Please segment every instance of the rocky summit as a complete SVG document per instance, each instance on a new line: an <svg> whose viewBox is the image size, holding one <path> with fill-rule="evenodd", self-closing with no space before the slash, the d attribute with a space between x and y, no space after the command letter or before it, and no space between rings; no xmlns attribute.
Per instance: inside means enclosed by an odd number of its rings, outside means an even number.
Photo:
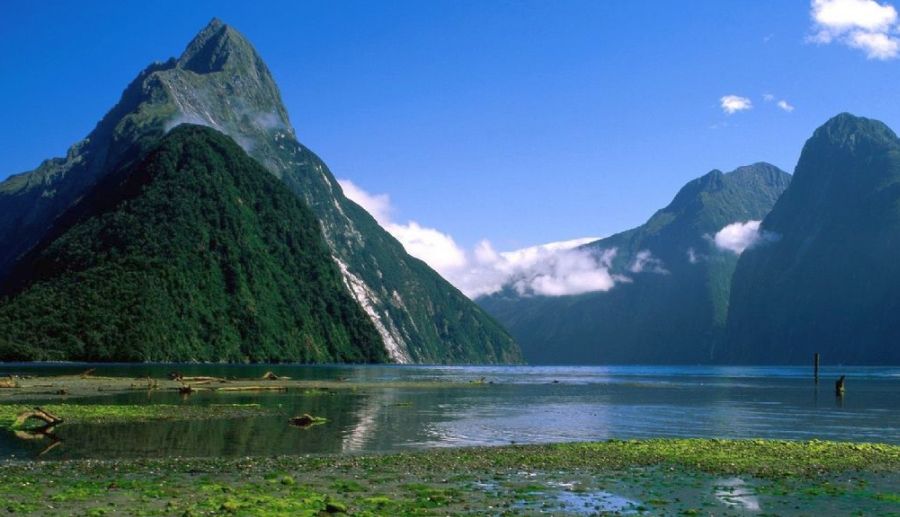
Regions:
<svg viewBox="0 0 900 517"><path fill-rule="evenodd" d="M66 157L47 160L33 171L12 176L0 185L0 284L13 285L20 280L11 275L53 228L54 222L109 175L141 160L169 130L183 123L207 126L229 137L310 208L318 220L330 254L339 271L344 286L375 328L388 360L403 363L504 363L521 361L520 351L510 336L496 321L421 261L414 258L363 209L346 198L330 170L313 152L298 142L269 69L245 37L231 27L215 19L192 40L179 58L149 65L126 87L118 104L111 109L84 140L70 147Z"/></svg>

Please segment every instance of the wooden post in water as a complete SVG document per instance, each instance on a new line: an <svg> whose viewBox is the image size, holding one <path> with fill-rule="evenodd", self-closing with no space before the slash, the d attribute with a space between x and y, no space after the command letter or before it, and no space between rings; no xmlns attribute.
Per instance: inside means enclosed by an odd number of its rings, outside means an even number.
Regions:
<svg viewBox="0 0 900 517"><path fill-rule="evenodd" d="M819 376L819 371L820 355L817 351L814 355L814 380L816 384L818 384Z"/></svg>
<svg viewBox="0 0 900 517"><path fill-rule="evenodd" d="M845 376L843 375L836 381L835 388L837 397L842 398L844 394L845 390Z"/></svg>

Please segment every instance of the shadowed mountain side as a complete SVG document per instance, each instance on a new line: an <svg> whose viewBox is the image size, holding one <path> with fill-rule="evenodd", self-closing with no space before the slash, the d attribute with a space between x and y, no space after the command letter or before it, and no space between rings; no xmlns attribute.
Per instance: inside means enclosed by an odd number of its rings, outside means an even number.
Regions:
<svg viewBox="0 0 900 517"><path fill-rule="evenodd" d="M774 243L744 252L735 271L728 325L728 343L721 360L736 363L807 363L817 351L829 363L860 364L900 364L900 196L900 140L884 123L841 113L816 130L804 146L792 183L760 227L780 237Z"/></svg>
<svg viewBox="0 0 900 517"><path fill-rule="evenodd" d="M580 249L598 256L614 252L608 271L618 280L610 290L574 296L546 297L523 295L510 287L499 293L478 299L479 303L507 327L522 347L526 360L535 363L573 364L645 363L668 364L702 363L712 361L722 337L728 308L731 276L737 262L737 255L731 251L719 249L712 240L715 233L731 223L762 219L790 182L790 175L769 164L758 163L727 173L715 170L686 184L667 207L660 210L642 226L584 245Z"/></svg>

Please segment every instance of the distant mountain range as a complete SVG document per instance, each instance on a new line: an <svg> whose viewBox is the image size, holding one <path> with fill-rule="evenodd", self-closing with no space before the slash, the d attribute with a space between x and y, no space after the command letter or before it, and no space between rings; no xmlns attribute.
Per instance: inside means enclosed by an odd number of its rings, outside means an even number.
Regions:
<svg viewBox="0 0 900 517"><path fill-rule="evenodd" d="M715 170L686 184L669 205L655 213L644 225L582 246L581 250L607 259L610 275L623 279L608 291L569 296L524 296L512 288L478 299L479 303L510 329L522 348L527 361L537 363L595 364L608 363L657 363L674 364L710 362L724 332L730 292L730 280L739 258L734 252L717 248L713 237L723 227L734 222L763 219L789 184L792 176L772 165L759 163L727 173Z"/></svg>
<svg viewBox="0 0 900 517"><path fill-rule="evenodd" d="M793 178L771 165L757 164L724 174L716 170L684 186L671 203L638 228L581 246L622 279L609 291L558 297L524 295L512 288L478 299L479 303L506 325L521 344L527 361L537 363L698 363L785 364L808 363L817 351L827 362L850 364L900 364L900 175L900 140L885 124L841 113L819 128L805 145ZM731 231L736 242L718 242Z"/></svg>
<svg viewBox="0 0 900 517"><path fill-rule="evenodd" d="M50 358L124 360L225 360L380 361L439 363L505 363L522 361L518 346L498 323L420 260L414 258L363 209L347 199L324 163L297 140L278 90L264 62L241 33L215 19L196 36L179 58L150 65L126 88L119 103L109 111L87 138L71 147L65 157L44 161L37 169L0 182L0 288L7 294L0 301L0 341L5 359ZM149 231L161 231L160 220L141 221L136 214L162 218L194 208L191 195L222 194L189 190L204 187L217 178L243 202L261 197L262 182L245 190L235 186L237 174L258 175L233 149L207 153L208 163L184 169L198 176L184 185L170 176L178 171L156 176L139 172L149 153L160 153L161 141L170 130L183 123L200 124L230 137L304 206L277 205L296 226L297 235L285 234L283 226L270 224L270 207L236 208L233 198L209 198L208 210L241 214L241 219L217 220L212 213L170 231L198 237L196 243L176 239L160 247L148 246ZM143 268L177 256L186 259L150 272L131 287L92 283L84 293L70 283L90 277L100 282L106 269L129 277L128 264ZM162 311L144 326L137 325L125 349L109 340L125 327L125 318L147 318L147 311ZM341 281L337 286L331 269L324 266L315 235L319 230ZM141 176L144 193L117 191L114 183ZM221 305L222 286L208 283L219 277L231 279L223 292L240 295L230 306ZM108 240L106 223L120 224L127 219L138 225L133 233L117 227L116 240ZM183 142L196 138L218 149L228 147L209 134L179 135ZM221 336L209 329L187 332L181 325L218 325L225 322ZM124 292L160 275L169 279L153 288ZM179 197L166 200L151 194L163 188L181 188ZM349 296L369 322L363 325L343 301ZM209 310L188 308L193 301L176 298L197 295ZM69 299L49 300L65 293L79 299L79 308L65 306ZM277 238L298 239L289 250L275 244ZM49 311L70 323L49 326ZM63 258L83 260L71 265L52 262ZM275 338L278 329L293 329L293 334ZM208 246L202 253L176 246ZM159 331L167 326L173 331L170 342ZM297 285L274 288L274 283L288 282L291 277ZM110 198L97 194L102 187L116 193ZM238 171L223 159L244 163ZM309 208L316 217L317 226L305 214ZM325 297L315 305L308 298L313 295ZM240 229L216 226L240 222ZM222 248L220 238L231 243Z"/></svg>

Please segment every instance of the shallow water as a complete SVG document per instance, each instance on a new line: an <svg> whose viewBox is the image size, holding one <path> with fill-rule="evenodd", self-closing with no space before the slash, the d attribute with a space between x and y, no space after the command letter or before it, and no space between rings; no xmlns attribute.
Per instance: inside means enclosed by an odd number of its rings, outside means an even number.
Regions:
<svg viewBox="0 0 900 517"><path fill-rule="evenodd" d="M138 365L96 365L96 375L147 376L163 377L176 369L187 375L208 375L253 378L268 370L297 379L346 379L351 382L435 381L461 383L484 378L494 384L475 387L346 389L316 396L297 393L198 393L185 400L170 392L139 393L77 400L81 403L160 403L179 404L258 403L274 409L272 416L219 420L110 424L65 424L56 433L62 443L41 459L183 456L224 456L380 452L447 446L598 440L613 438L688 437L822 439L900 443L900 367L822 368L819 385L813 384L808 367L502 367L219 365ZM32 365L0 364L0 375L55 375L85 371L86 365ZM0 458L33 458L48 444L22 441L7 433L0 433ZM286 424L287 417L306 412L328 418L327 424L299 430ZM847 393L841 400L834 396L834 380L840 375L847 375Z"/></svg>

